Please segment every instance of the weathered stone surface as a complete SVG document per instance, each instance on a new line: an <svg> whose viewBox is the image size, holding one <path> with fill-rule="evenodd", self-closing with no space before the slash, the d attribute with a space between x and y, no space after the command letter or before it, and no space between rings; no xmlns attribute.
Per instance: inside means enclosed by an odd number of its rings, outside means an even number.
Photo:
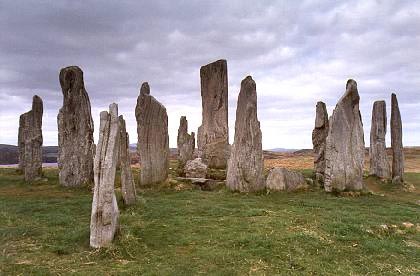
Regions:
<svg viewBox="0 0 420 276"><path fill-rule="evenodd" d="M391 143L393 159L392 162L392 174L393 182L400 183L404 181L403 175L404 173L404 156L402 140L402 123L401 116L397 99L396 94L393 93L391 97L391 120L390 124L391 132Z"/></svg>
<svg viewBox="0 0 420 276"><path fill-rule="evenodd" d="M137 123L138 141L138 148L141 166L140 180L140 184L144 186L161 182L166 180L168 175L169 157L168 117L165 107L152 96L150 94L150 89L148 83L146 82L142 84L135 111Z"/></svg>
<svg viewBox="0 0 420 276"><path fill-rule="evenodd" d="M262 134L260 128L260 123L257 117L257 103L256 84L251 76L247 76L241 83L241 87L238 99L236 114L234 142L232 148L230 157L228 163L226 184L229 189L234 191L247 192L257 191L265 188L263 172Z"/></svg>
<svg viewBox="0 0 420 276"><path fill-rule="evenodd" d="M390 177L390 168L387 156L386 149L386 144L385 137L387 129L387 124L386 105L385 101L376 101L373 106L372 115L372 119L370 137L370 146L369 150L370 160L370 174L385 179Z"/></svg>
<svg viewBox="0 0 420 276"><path fill-rule="evenodd" d="M123 200L125 205L130 205L136 203L136 189L134 180L132 175L131 166L130 154L129 149L129 135L126 130L126 124L124 119L122 115L119 118L119 157L121 173L121 188Z"/></svg>
<svg viewBox="0 0 420 276"><path fill-rule="evenodd" d="M364 187L362 179L363 175L364 152L365 148L362 120L359 109L359 103L360 99L357 88L357 83L350 79L346 85L346 91L337 104L329 121L329 132L326 141L326 145L325 158L326 162L324 188L327 192L355 191L362 190Z"/></svg>
<svg viewBox="0 0 420 276"><path fill-rule="evenodd" d="M288 170L284 168L273 168L269 173L266 182L266 188L273 191L293 191L306 189L308 186L303 175L298 172Z"/></svg>
<svg viewBox="0 0 420 276"><path fill-rule="evenodd" d="M20 116L18 136L19 164L19 168L24 174L25 181L32 181L42 176L42 146L43 142L42 129L43 104L42 99L36 95L33 97L32 108L30 111L25 113Z"/></svg>
<svg viewBox="0 0 420 276"><path fill-rule="evenodd" d="M62 91L64 97L63 102L63 106L60 110L58 116L58 145L59 149L58 154L59 180L61 185L70 187L79 186L93 181L93 167L94 145L93 135L94 127L91 112L91 107L88 95L85 89L82 70L76 66L72 66L61 69L59 78Z"/></svg>
<svg viewBox="0 0 420 276"><path fill-rule="evenodd" d="M222 169L226 168L229 151L228 122L228 89L227 66L226 60L218 60L200 68L201 86L202 108L202 124L198 130L198 149L199 155L210 168L218 168Z"/></svg>
<svg viewBox="0 0 420 276"><path fill-rule="evenodd" d="M314 166L315 178L317 182L323 184L324 180L325 168L325 158L326 138L328 134L329 128L328 114L325 103L319 101L316 106L316 114L315 125L314 129L312 133L312 139L314 155Z"/></svg>
<svg viewBox="0 0 420 276"><path fill-rule="evenodd" d="M118 162L119 138L119 129L118 106L114 103L109 106L109 113L105 111L100 113L100 119L99 140L96 149L94 164L94 191L92 207L90 230L90 246L96 248L105 247L110 245L118 228L118 224L119 212L116 198L114 188L117 160Z"/></svg>
<svg viewBox="0 0 420 276"><path fill-rule="evenodd" d="M187 121L185 116L181 116L180 121L180 125L178 131L177 142L179 167L182 171L187 161L193 159L193 157L195 146L195 133L188 134L188 121Z"/></svg>
<svg viewBox="0 0 420 276"><path fill-rule="evenodd" d="M207 169L208 167L207 165L203 163L201 158L197 158L193 160L188 160L186 163L184 170L185 173L187 178L206 178Z"/></svg>

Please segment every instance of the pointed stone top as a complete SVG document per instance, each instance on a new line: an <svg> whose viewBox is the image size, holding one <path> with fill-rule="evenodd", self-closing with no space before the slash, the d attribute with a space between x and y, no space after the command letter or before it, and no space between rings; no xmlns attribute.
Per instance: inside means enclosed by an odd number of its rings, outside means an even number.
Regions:
<svg viewBox="0 0 420 276"><path fill-rule="evenodd" d="M147 94L145 95L150 95L150 88L148 82L144 82L141 86L140 93L142 95Z"/></svg>
<svg viewBox="0 0 420 276"><path fill-rule="evenodd" d="M345 100L351 100L352 104L354 105L359 103L360 99L360 98L357 87L357 83L355 80L351 79L349 79L346 84L346 91L344 95L342 97L339 102L341 102Z"/></svg>
<svg viewBox="0 0 420 276"><path fill-rule="evenodd" d="M84 87L83 72L78 66L71 66L63 68L60 71L59 78L60 84L63 90L67 90L77 85L77 86L82 85L80 86Z"/></svg>
<svg viewBox="0 0 420 276"><path fill-rule="evenodd" d="M396 102L398 105L398 102L397 97L395 93L392 93L391 96L391 100Z"/></svg>
<svg viewBox="0 0 420 276"><path fill-rule="evenodd" d="M32 106L32 110L34 111L38 111L42 112L43 110L43 102L41 98L38 95L34 95L33 97Z"/></svg>
<svg viewBox="0 0 420 276"><path fill-rule="evenodd" d="M324 128L328 123L328 115L325 102L319 101L318 101L316 105L316 113L315 124L315 128Z"/></svg>
<svg viewBox="0 0 420 276"><path fill-rule="evenodd" d="M115 103L113 103L109 105L109 112L111 116L112 117L113 117L117 118L118 116L118 105Z"/></svg>
<svg viewBox="0 0 420 276"><path fill-rule="evenodd" d="M346 90L357 90L357 82L355 80L351 79L349 79L346 84Z"/></svg>
<svg viewBox="0 0 420 276"><path fill-rule="evenodd" d="M241 86L252 88L251 91L254 91L256 87L256 83L255 82L251 76L248 76L244 78L241 82Z"/></svg>

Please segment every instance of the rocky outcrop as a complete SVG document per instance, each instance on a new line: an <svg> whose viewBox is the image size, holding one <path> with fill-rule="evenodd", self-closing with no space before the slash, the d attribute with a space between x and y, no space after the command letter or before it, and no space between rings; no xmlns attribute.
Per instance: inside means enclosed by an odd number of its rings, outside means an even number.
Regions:
<svg viewBox="0 0 420 276"><path fill-rule="evenodd" d="M387 129L387 124L386 105L385 101L376 101L373 106L372 115L372 119L370 137L370 146L369 150L370 162L370 175L374 175L380 178L386 179L390 177L390 168L387 156L386 149L386 144L385 137Z"/></svg>
<svg viewBox="0 0 420 276"><path fill-rule="evenodd" d="M30 182L42 176L42 146L43 142L42 129L43 104L42 99L36 95L33 97L32 110L20 116L19 124L18 139L19 161L19 168L24 174L25 180Z"/></svg>
<svg viewBox="0 0 420 276"><path fill-rule="evenodd" d="M142 84L135 111L137 123L138 141L138 148L140 159L141 168L140 179L140 184L144 186L161 182L166 180L168 175L169 155L168 117L165 107L152 96L150 94L150 89L148 83L146 82Z"/></svg>
<svg viewBox="0 0 420 276"><path fill-rule="evenodd" d="M265 187L263 172L262 134L260 128L260 123L257 117L257 103L256 84L251 76L247 76L241 83L241 88L238 98L236 114L234 143L231 150L231 154L228 163L226 185L230 190L244 192L249 192L261 190Z"/></svg>
<svg viewBox="0 0 420 276"><path fill-rule="evenodd" d="M187 178L206 178L206 175L208 167L207 165L203 163L201 158L195 158L197 159L187 161L184 170L185 174Z"/></svg>
<svg viewBox="0 0 420 276"><path fill-rule="evenodd" d="M202 124L198 130L198 153L205 163L211 168L225 169L229 155L228 118L228 89L227 66L226 60L218 60L200 68L201 86L202 108Z"/></svg>
<svg viewBox="0 0 420 276"><path fill-rule="evenodd" d="M60 110L58 116L58 142L59 150L58 155L59 181L61 185L70 187L79 186L93 181L93 167L94 145L93 135L94 127L91 112L91 107L88 95L85 89L82 70L76 66L72 66L61 69L59 78L62 91L64 97L63 102L63 106Z"/></svg>
<svg viewBox="0 0 420 276"><path fill-rule="evenodd" d="M118 228L118 223L119 213L114 188L117 160L118 162L119 138L119 130L118 107L115 103L109 106L109 113L105 111L100 113L100 120L99 139L96 151L94 163L94 191L92 207L90 230L90 246L96 248L105 247L110 245Z"/></svg>
<svg viewBox="0 0 420 276"><path fill-rule="evenodd" d="M129 135L126 130L126 124L124 119L122 115L119 118L119 156L121 175L121 189L123 200L125 205L133 205L136 201L136 188L131 169L131 162L129 148Z"/></svg>
<svg viewBox="0 0 420 276"><path fill-rule="evenodd" d="M298 172L288 170L284 168L273 168L269 173L266 182L266 189L273 191L292 191L303 190L307 188L308 186L303 175Z"/></svg>
<svg viewBox="0 0 420 276"><path fill-rule="evenodd" d="M314 166L315 178L317 183L324 184L325 164L325 158L326 138L328 134L329 128L328 114L325 103L319 101L316 106L316 112L315 125L314 129L312 133L312 139L314 155Z"/></svg>
<svg viewBox="0 0 420 276"><path fill-rule="evenodd" d="M404 156L402 138L402 123L401 116L397 99L396 94L393 93L391 97L391 120L390 124L391 132L391 143L393 159L392 162L392 178L394 183L402 183L404 180L403 176L404 172Z"/></svg>
<svg viewBox="0 0 420 276"><path fill-rule="evenodd" d="M362 179L363 175L364 152L365 148L364 139L363 128L361 116L359 109L359 103L360 99L357 88L357 83L350 79L346 85L346 91L337 104L329 121L329 131L326 141L325 162L326 160L324 189L328 192L337 191L335 192L348 191L358 191L364 188Z"/></svg>
<svg viewBox="0 0 420 276"><path fill-rule="evenodd" d="M188 132L188 121L187 121L185 116L181 116L180 121L180 125L178 131L177 141L178 155L178 166L180 169L182 171L187 161L193 159L194 150L195 148L195 134L193 131L190 135Z"/></svg>

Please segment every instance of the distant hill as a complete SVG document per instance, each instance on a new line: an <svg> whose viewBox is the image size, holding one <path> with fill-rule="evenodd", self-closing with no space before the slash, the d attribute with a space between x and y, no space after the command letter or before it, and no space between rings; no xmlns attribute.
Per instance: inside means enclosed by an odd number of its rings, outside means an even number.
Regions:
<svg viewBox="0 0 420 276"><path fill-rule="evenodd" d="M272 149L267 149L264 151L277 152L283 153L290 152L294 152L298 150L299 149L295 149L279 148L274 148Z"/></svg>
<svg viewBox="0 0 420 276"><path fill-rule="evenodd" d="M13 145L0 144L0 165L15 164L19 163L18 162L18 147ZM44 146L43 149L43 163L56 163L57 161L58 151L58 147L56 146Z"/></svg>

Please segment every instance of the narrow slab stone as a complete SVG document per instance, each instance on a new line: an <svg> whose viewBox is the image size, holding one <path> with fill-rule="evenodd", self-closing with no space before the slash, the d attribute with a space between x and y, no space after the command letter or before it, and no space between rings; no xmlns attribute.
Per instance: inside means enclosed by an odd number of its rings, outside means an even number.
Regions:
<svg viewBox="0 0 420 276"><path fill-rule="evenodd" d="M32 109L28 112L25 113L20 116L19 124L18 139L19 161L19 169L23 172L25 180L31 182L42 176L42 146L43 142L42 129L43 104L42 100L39 96L35 95L32 102Z"/></svg>
<svg viewBox="0 0 420 276"><path fill-rule="evenodd" d="M94 145L93 135L94 127L91 112L91 107L87 91L85 90L82 70L76 66L72 66L61 69L59 78L63 96L63 105L58 114L58 157L59 179L60 184L64 186L71 187L80 186L86 183L91 183L93 180L93 167Z"/></svg>
<svg viewBox="0 0 420 276"><path fill-rule="evenodd" d="M129 135L126 130L126 124L124 119L121 114L119 117L119 155L121 174L121 188L123 200L125 205L133 205L136 201L136 188L131 169L131 163L129 147Z"/></svg>
<svg viewBox="0 0 420 276"><path fill-rule="evenodd" d="M229 156L228 103L228 88L227 65L226 60L218 60L200 68L201 86L202 108L202 124L198 130L198 151L200 156L203 160L210 168L225 169L227 164L227 160Z"/></svg>
<svg viewBox="0 0 420 276"><path fill-rule="evenodd" d="M390 124L391 130L391 142L393 158L392 163L392 178L394 183L402 183L404 180L404 156L402 138L402 121L397 98L396 94L392 93L391 98L391 120Z"/></svg>
<svg viewBox="0 0 420 276"><path fill-rule="evenodd" d="M328 134L329 128L328 115L325 103L319 101L316 106L316 112L315 125L314 129L312 133L312 139L314 155L314 169L316 182L323 185L324 181L325 167L325 158L326 138Z"/></svg>
<svg viewBox="0 0 420 276"><path fill-rule="evenodd" d="M386 179L390 177L390 168L386 151L386 143L385 139L387 128L387 124L386 105L385 101L375 101L373 106L372 115L372 119L370 137L370 146L369 150L370 162L370 175L374 175L380 178Z"/></svg>
<svg viewBox="0 0 420 276"><path fill-rule="evenodd" d="M269 173L266 182L266 189L273 191L292 191L303 190L307 188L308 186L303 175L298 172L288 170L284 168L273 168Z"/></svg>
<svg viewBox="0 0 420 276"><path fill-rule="evenodd" d="M328 192L337 191L337 192L346 191L358 191L364 189L364 185L362 180L363 176L364 151L365 149L363 127L359 106L360 99L357 88L357 83L351 79L346 83L346 91L337 104L329 121L329 132L326 141L325 161L326 160L324 189Z"/></svg>
<svg viewBox="0 0 420 276"><path fill-rule="evenodd" d="M90 246L94 248L106 247L111 244L118 228L118 224L119 212L116 198L114 190L116 167L118 159L119 141L120 134L119 129L118 106L114 103L109 106L109 113L105 111L100 113L100 119L99 140L96 149L96 153L94 163L94 191L92 207L90 230Z"/></svg>
<svg viewBox="0 0 420 276"><path fill-rule="evenodd" d="M249 192L261 190L265 187L263 172L262 134L260 128L260 123L257 117L257 103L256 84L251 76L247 76L241 83L241 87L238 99L236 114L234 142L232 146L231 153L228 163L226 185L230 190L242 192Z"/></svg>
<svg viewBox="0 0 420 276"><path fill-rule="evenodd" d="M166 180L168 175L169 161L169 147L168 124L168 118L166 108L152 96L150 94L150 88L147 82L142 84L135 111L137 123L138 141L138 148L141 166L140 179L140 184L144 186L162 182Z"/></svg>
<svg viewBox="0 0 420 276"><path fill-rule="evenodd" d="M188 122L185 116L181 116L180 121L180 125L178 131L177 141L178 155L178 166L181 172L183 169L185 165L188 160L192 160L193 158L195 146L195 134L193 131L190 135L188 132Z"/></svg>

